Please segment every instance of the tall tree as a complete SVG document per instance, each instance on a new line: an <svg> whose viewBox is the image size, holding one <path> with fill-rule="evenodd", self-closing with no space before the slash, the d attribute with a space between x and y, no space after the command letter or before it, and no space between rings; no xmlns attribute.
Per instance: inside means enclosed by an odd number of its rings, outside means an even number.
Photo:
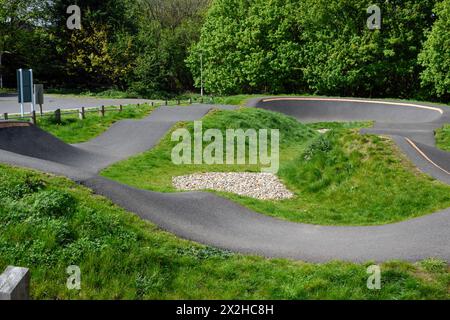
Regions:
<svg viewBox="0 0 450 320"><path fill-rule="evenodd" d="M424 39L423 31L432 24L432 13L433 1L425 0L412 0L400 1L392 0L380 3L382 23L380 30L370 30L366 27L367 9L371 3L365 0L356 1L352 0L306 0L301 3L301 12L299 19L304 31L302 37L305 42L303 48L303 71L310 88L316 92L328 94L410 97L418 90L420 84L418 80L420 69L417 64L417 57Z"/></svg>
<svg viewBox="0 0 450 320"><path fill-rule="evenodd" d="M0 54L7 52L7 55L2 54L2 65L0 71L4 76L5 83L10 86L15 85L15 69L20 68L35 68L40 69L37 66L47 39L44 32L46 22L48 18L48 3L38 0L0 0ZM42 39L44 43L41 43Z"/></svg>
<svg viewBox="0 0 450 320"><path fill-rule="evenodd" d="M138 17L139 29L137 40L137 54L136 65L131 83L132 89L140 93L149 95L154 94L176 94L191 89L193 84L191 72L186 66L184 62L188 54L189 47L198 40L204 12L210 0L138 0L136 4L136 12L134 16Z"/></svg>
<svg viewBox="0 0 450 320"><path fill-rule="evenodd" d="M69 77L70 81L58 80L68 86L87 87L91 88L116 86L124 88L134 60L133 35L137 32L134 19L131 15L133 3L131 0L106 0L102 1L88 0L53 0L51 9L52 17L51 35L58 54L55 61L61 68L59 73L65 78ZM66 24L68 17L67 8L75 3L81 10L81 30L67 28Z"/></svg>
<svg viewBox="0 0 450 320"><path fill-rule="evenodd" d="M434 11L437 19L433 26L431 31L427 35L427 39L419 58L421 64L425 69L421 75L423 85L439 97L448 100L450 99L450 0L443 0L437 4Z"/></svg>
<svg viewBox="0 0 450 320"><path fill-rule="evenodd" d="M365 0L216 0L209 11L199 41L193 48L187 61L199 87L200 77L199 57L203 55L205 87L210 91L219 93L258 92L297 92L305 90L322 94L408 97L413 95L419 86L418 77L420 70L417 64L417 56L424 38L423 30L432 25L431 11L434 1L424 0L387 1L380 4L382 12L382 30L369 30L365 23L369 16L366 11L373 2Z"/></svg>

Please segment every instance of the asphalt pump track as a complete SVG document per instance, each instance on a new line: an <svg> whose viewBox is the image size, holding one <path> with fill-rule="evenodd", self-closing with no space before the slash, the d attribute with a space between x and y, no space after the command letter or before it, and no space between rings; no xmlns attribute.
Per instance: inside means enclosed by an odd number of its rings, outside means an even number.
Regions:
<svg viewBox="0 0 450 320"><path fill-rule="evenodd" d="M99 176L100 171L112 164L153 148L168 131L179 121L191 121L201 119L213 108L232 109L237 107L214 105L193 105L184 107L160 107L142 120L123 120L116 123L107 131L89 142L73 145L66 144L35 126L22 122L0 121L0 162L64 176L90 188L96 193L105 196L120 206L180 237L208 245L241 253L317 262L340 260L359 262L372 261L400 260L415 261L433 257L450 261L450 208L424 216L397 223L377 226L322 226L290 222L259 214L229 200L208 192L161 193L137 189ZM372 128L363 129L361 133L389 135L420 170L445 183L450 184L450 153L439 150L435 147L434 130L450 122L450 108L429 105L390 101L332 98L284 97L269 97L249 101L248 106L281 112L306 122L349 121L376 121Z"/></svg>

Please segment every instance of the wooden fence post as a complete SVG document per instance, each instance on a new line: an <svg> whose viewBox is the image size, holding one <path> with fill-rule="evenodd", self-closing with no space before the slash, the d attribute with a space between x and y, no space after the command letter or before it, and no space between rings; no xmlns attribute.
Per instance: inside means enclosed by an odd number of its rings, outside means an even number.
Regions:
<svg viewBox="0 0 450 320"><path fill-rule="evenodd" d="M154 102L152 101L151 103L151 107L154 107Z"/></svg>
<svg viewBox="0 0 450 320"><path fill-rule="evenodd" d="M168 104L168 100L165 100L165 106L169 105Z"/></svg>
<svg viewBox="0 0 450 320"><path fill-rule="evenodd" d="M100 114L103 118L105 115L105 107L103 104L100 109Z"/></svg>
<svg viewBox="0 0 450 320"><path fill-rule="evenodd" d="M82 107L81 108L79 111L79 118L80 120L84 120L85 118L85 109L86 108Z"/></svg>
<svg viewBox="0 0 450 320"><path fill-rule="evenodd" d="M8 120L8 113L4 113L3 116L4 120Z"/></svg>
<svg viewBox="0 0 450 320"><path fill-rule="evenodd" d="M62 110L58 109L57 110L56 109L54 113L55 121L58 124L62 123L61 122L61 111Z"/></svg>
<svg viewBox="0 0 450 320"><path fill-rule="evenodd" d="M36 117L36 111L33 110L31 114L31 121L33 125L36 125L37 124Z"/></svg>
<svg viewBox="0 0 450 320"><path fill-rule="evenodd" d="M119 107L119 112L122 112L123 108L122 104L120 104Z"/></svg>
<svg viewBox="0 0 450 320"><path fill-rule="evenodd" d="M180 105L180 101L181 100L177 99L177 105Z"/></svg>

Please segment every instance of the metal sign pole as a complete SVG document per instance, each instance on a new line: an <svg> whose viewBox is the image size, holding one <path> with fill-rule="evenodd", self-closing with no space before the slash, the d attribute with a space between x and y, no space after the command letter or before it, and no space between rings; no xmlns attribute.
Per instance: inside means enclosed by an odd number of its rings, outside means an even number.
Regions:
<svg viewBox="0 0 450 320"><path fill-rule="evenodd" d="M201 71L200 69L201 73L201 97L205 96L204 95L203 82L203 54L201 54L200 57Z"/></svg>
<svg viewBox="0 0 450 320"><path fill-rule="evenodd" d="M3 74L1 69L2 65L2 56L4 53L5 52L0 52L0 89L3 89Z"/></svg>
<svg viewBox="0 0 450 320"><path fill-rule="evenodd" d="M20 95L20 100L21 116L23 119L24 115L24 107L23 103L24 99L23 89L23 70L21 69L19 69L19 73Z"/></svg>
<svg viewBox="0 0 450 320"><path fill-rule="evenodd" d="M35 97L34 93L33 76L33 70L31 69L29 69L30 74L30 78L31 86L30 88L32 97L31 100L31 112L32 114L35 110Z"/></svg>

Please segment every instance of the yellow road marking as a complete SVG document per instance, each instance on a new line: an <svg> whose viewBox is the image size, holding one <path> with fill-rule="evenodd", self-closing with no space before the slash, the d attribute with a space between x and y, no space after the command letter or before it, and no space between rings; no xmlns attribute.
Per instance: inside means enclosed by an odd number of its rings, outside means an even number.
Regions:
<svg viewBox="0 0 450 320"><path fill-rule="evenodd" d="M449 172L438 165L429 158L418 146L414 144L414 142L410 140L411 139L405 137L405 139L417 152L429 162L433 165L447 174L450 175L450 172Z"/></svg>

